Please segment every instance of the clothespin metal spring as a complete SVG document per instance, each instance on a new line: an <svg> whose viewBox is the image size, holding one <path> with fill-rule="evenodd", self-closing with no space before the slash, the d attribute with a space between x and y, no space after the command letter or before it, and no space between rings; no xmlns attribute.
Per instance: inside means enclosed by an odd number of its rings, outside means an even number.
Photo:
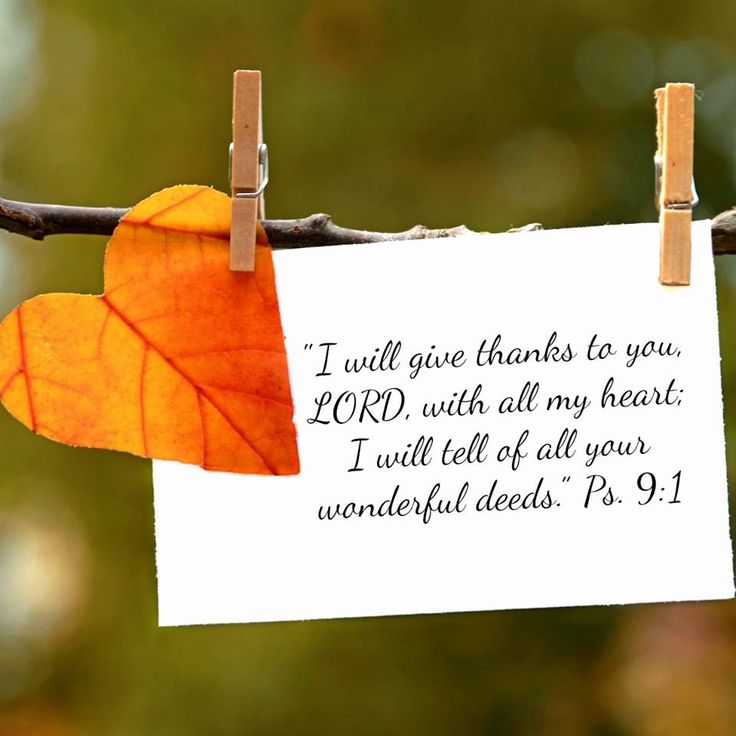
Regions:
<svg viewBox="0 0 736 736"><path fill-rule="evenodd" d="M655 186L655 204L658 212L660 208L662 179L662 159L660 153L655 153L654 158ZM697 206L700 202L694 179L691 179L691 196L690 201L682 202L673 202L666 205L666 209L685 210L692 209Z"/></svg>
<svg viewBox="0 0 736 736"><path fill-rule="evenodd" d="M239 191L232 194L236 198L255 199L260 197L264 192L269 182L269 169L268 148L266 143L260 143L258 150L260 172L259 185L253 192L245 192ZM231 142L229 146L229 151L228 174L230 186L232 186L232 165L233 143Z"/></svg>

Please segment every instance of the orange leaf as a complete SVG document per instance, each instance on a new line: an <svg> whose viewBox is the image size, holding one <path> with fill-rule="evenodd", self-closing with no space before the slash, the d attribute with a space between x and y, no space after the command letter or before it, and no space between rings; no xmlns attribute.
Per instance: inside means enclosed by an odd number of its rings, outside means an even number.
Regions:
<svg viewBox="0 0 736 736"><path fill-rule="evenodd" d="M228 265L230 199L222 193L201 186L178 186L156 193L133 208L122 220L109 242L105 262L105 295L95 297L72 294L46 294L23 303L0 324L0 398L10 412L33 431L63 443L127 451L141 456L198 464L210 470L265 474L293 474L299 471L292 401L270 247L260 230L254 273L232 273Z"/></svg>

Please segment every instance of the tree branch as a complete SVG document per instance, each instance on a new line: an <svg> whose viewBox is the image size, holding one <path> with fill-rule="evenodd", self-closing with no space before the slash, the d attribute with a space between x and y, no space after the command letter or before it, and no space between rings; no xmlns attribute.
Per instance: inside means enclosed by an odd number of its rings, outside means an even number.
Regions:
<svg viewBox="0 0 736 736"><path fill-rule="evenodd" d="M736 253L736 209L731 209L716 216L711 223L711 229L713 245L714 255L732 254Z"/></svg>
<svg viewBox="0 0 736 736"><path fill-rule="evenodd" d="M128 210L123 208L102 208L39 204L14 201L0 198L0 228L21 235L37 240L43 240L47 235L62 234L79 234L110 235L121 218Z"/></svg>
<svg viewBox="0 0 736 736"><path fill-rule="evenodd" d="M78 234L111 235L115 227L128 209L108 207L104 208L41 204L21 202L0 198L0 228L36 240L43 240L46 236L58 234ZM262 224L274 248L294 248L354 243L366 243L448 237L454 237L474 232L462 225L451 228L431 229L418 225L406 231L393 233L367 231L341 227L332 222L327 214L315 214L304 218L291 220L264 220ZM736 208L718 215L712 222L713 251L716 255L736 254ZM541 225L534 223L511 231L527 231L541 229Z"/></svg>

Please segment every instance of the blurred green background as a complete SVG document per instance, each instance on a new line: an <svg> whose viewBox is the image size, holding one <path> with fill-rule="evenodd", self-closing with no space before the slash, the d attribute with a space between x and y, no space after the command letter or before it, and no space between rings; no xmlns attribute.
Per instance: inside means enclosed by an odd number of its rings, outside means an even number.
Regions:
<svg viewBox="0 0 736 736"><path fill-rule="evenodd" d="M736 180L736 4L710 0L674 6L666 2L569 0L526 2L343 0L285 1L203 0L0 0L0 193L9 198L90 205L130 205L168 184L201 183L226 188L233 69L261 68L264 76L264 126L272 161L267 213L284 219L324 210L345 226L401 230L416 223L500 230L534 221L553 227L654 219L652 156L655 143L652 89L666 81L694 81L697 87L696 176L702 202L695 215L706 218L734 204ZM35 436L0 411L0 732L3 736L321 734L576 734L623 735L732 734L736 732L736 605L724 603L589 608L165 630L157 629L150 462L118 454L68 448ZM104 238L58 236L42 244L0 233L0 311L3 315L22 299L48 290L100 293ZM717 262L730 475L736 456L736 255ZM529 294L529 319L537 307Z"/></svg>

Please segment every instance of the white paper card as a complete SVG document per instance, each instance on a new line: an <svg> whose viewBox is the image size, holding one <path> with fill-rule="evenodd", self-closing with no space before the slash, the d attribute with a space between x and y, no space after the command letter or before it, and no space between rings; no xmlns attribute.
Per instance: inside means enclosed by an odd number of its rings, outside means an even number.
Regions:
<svg viewBox="0 0 736 736"><path fill-rule="evenodd" d="M734 594L728 510L716 299L709 222L695 223L691 287L661 287L658 282L659 226L646 224L283 251L274 254L303 472L291 478L212 473L177 463L154 462L155 507L160 625L176 625L724 598Z"/></svg>

